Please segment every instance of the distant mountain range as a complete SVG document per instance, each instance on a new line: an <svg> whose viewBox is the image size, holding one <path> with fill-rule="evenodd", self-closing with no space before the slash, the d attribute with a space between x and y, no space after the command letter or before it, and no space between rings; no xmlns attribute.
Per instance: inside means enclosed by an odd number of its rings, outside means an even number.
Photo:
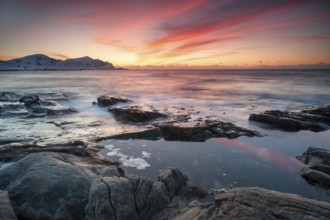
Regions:
<svg viewBox="0 0 330 220"><path fill-rule="evenodd" d="M79 58L62 60L51 58L45 55L41 54L34 54L36 55L31 55L6 61L0 61L0 71L11 71L34 70L108 70L117 69L111 63L107 62L97 59L93 59L87 56Z"/></svg>

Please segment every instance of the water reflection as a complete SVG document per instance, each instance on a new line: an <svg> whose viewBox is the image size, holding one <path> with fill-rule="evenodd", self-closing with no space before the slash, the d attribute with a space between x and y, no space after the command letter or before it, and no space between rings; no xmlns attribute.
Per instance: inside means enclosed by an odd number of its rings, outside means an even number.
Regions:
<svg viewBox="0 0 330 220"><path fill-rule="evenodd" d="M127 131L142 129L138 126L118 123L106 109L91 104L99 95L123 96L135 101L136 105L141 104L152 105L156 107L183 107L190 108L199 113L191 117L209 116L232 122L238 125L257 130L268 135L262 138L241 137L235 140L215 139L200 143L153 141L120 141L104 142L103 145L113 145L113 149L106 148L100 153L112 160L120 160L125 161L127 173L145 175L155 179L159 170L169 166L176 166L189 176L190 183L207 188L217 188L239 186L258 186L279 191L295 193L310 197L330 201L326 191L317 191L299 176L298 171L302 165L294 159L311 145L330 149L329 132L314 133L310 132L300 132L288 133L264 128L247 120L250 113L273 109L285 110L309 105L329 103L330 83L329 70L126 70L124 71L76 71L0 72L0 87L2 91L10 91L22 93L65 94L66 99L57 100L61 106L78 108L79 113L61 118L0 119L0 139L22 139L32 142L59 143L79 139L86 140ZM140 171L135 168L137 164L141 165L142 159L146 162ZM63 123L62 130L52 125Z"/></svg>

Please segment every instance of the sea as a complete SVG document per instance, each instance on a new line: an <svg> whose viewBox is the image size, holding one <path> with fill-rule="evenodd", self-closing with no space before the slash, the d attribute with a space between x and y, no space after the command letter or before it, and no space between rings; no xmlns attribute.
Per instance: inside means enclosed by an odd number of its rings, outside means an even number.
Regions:
<svg viewBox="0 0 330 220"><path fill-rule="evenodd" d="M105 147L98 153L109 160L120 162L127 175L143 175L155 180L160 170L169 167L176 167L189 177L189 184L208 189L219 189L228 190L234 187L261 187L282 192L298 194L306 197L330 202L330 191L318 188L309 184L299 175L299 171L304 165L295 158L300 155L310 146L325 148L330 150L330 131L316 132L306 131L292 132L282 131L260 123L249 121L249 114L262 112L266 110L292 110L305 107L330 103L330 70L265 70L261 69L199 70L126 70L62 71L20 71L0 72L0 91L9 91L21 94L37 94L46 99L54 100L63 106L76 108L79 113L56 117L23 118L19 117L0 118L0 139L16 140L20 144L36 143L42 145L66 143L70 141L81 140L87 141L98 137L145 129L146 125L127 124L117 121L106 107L101 107L92 104L101 95L129 98L133 102L120 105L152 106L156 109L188 109L192 118L204 117L226 121L240 126L259 131L264 137L248 137L242 136L236 139L216 138L201 142L195 142L136 140L105 140L99 143ZM1 164L3 168L11 164ZM62 127L55 126L62 123Z"/></svg>

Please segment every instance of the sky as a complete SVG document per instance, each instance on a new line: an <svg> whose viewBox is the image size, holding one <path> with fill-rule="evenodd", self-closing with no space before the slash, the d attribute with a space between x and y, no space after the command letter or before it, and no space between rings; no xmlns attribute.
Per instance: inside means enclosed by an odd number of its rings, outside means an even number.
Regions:
<svg viewBox="0 0 330 220"><path fill-rule="evenodd" d="M330 64L330 0L188 0L0 0L0 60L7 60L32 54L44 54L54 58L63 59L87 56L111 62L116 66L196 66L249 67L324 64Z"/></svg>

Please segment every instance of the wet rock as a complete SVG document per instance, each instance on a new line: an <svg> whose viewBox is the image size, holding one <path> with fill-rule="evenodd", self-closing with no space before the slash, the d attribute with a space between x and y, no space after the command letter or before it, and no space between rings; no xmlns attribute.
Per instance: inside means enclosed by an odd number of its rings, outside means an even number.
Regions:
<svg viewBox="0 0 330 220"><path fill-rule="evenodd" d="M20 102L24 103L24 105L28 108L30 108L36 106L41 106L43 103L45 101L38 96L36 95L28 95L26 96L25 96L19 99Z"/></svg>
<svg viewBox="0 0 330 220"><path fill-rule="evenodd" d="M60 105L56 102L42 99L39 95L32 94L30 95L21 96L14 93L8 92L0 92L0 101L12 102L10 103L5 103L0 106L0 118L25 117L39 117L59 115L69 114L79 112L74 108L65 108ZM57 93L46 93L51 98L57 97Z"/></svg>
<svg viewBox="0 0 330 220"><path fill-rule="evenodd" d="M97 98L97 104L100 106L109 106L119 103L123 103L132 102L131 100L118 97L105 96L101 96Z"/></svg>
<svg viewBox="0 0 330 220"><path fill-rule="evenodd" d="M11 92L0 92L0 102L13 102L18 101L19 97L20 96L15 93Z"/></svg>
<svg viewBox="0 0 330 220"><path fill-rule="evenodd" d="M17 117L21 117L28 116L30 113L25 109L24 105L20 104L21 103L17 103L15 104L5 104L0 106L0 117L3 118Z"/></svg>
<svg viewBox="0 0 330 220"><path fill-rule="evenodd" d="M115 117L116 118L122 121L127 122L144 122L152 120L163 117L166 117L166 115L158 112L156 111L149 111L141 110L139 107L135 106L128 106L130 107L120 108L109 108L109 112L113 113Z"/></svg>
<svg viewBox="0 0 330 220"><path fill-rule="evenodd" d="M326 130L330 128L330 105L326 105L322 106L319 106L306 108L293 111L284 111L274 110L266 111L260 114L250 114L249 120L261 122L266 123L284 130L293 131L306 130L310 130L316 132Z"/></svg>
<svg viewBox="0 0 330 220"><path fill-rule="evenodd" d="M206 140L212 138L227 137L225 138L231 139L236 138L243 135L252 137L255 136L261 136L261 134L256 131L250 130L240 127L233 125L235 124L219 121L204 121L206 122L193 127L189 127L170 125L164 124L159 126L165 140L174 141L195 141L197 142Z"/></svg>
<svg viewBox="0 0 330 220"><path fill-rule="evenodd" d="M310 183L317 186L325 188L330 188L330 151L328 150L314 147L310 147L301 155L303 156L298 156L297 159L301 161L307 165L307 166L301 169L299 173L304 178Z"/></svg>
<svg viewBox="0 0 330 220"><path fill-rule="evenodd" d="M62 153L70 154L85 158L87 161L89 157L96 161L96 159L102 163L109 164L119 164L117 163L113 163L109 161L105 160L96 153L101 149L99 145L92 142L91 143L79 141L74 142L60 145L50 145L46 146L32 145L18 145L10 146L6 147L6 146L0 148L0 161L15 161L33 153L47 152L51 152Z"/></svg>
<svg viewBox="0 0 330 220"><path fill-rule="evenodd" d="M236 188L232 189L226 193L220 194L213 197L212 201L203 203L196 201L191 202L175 207L169 207L155 215L150 219L267 219L271 220L282 219L311 219L326 220L330 215L330 204L302 197L297 195L277 192L256 187L247 187L245 188Z"/></svg>
<svg viewBox="0 0 330 220"><path fill-rule="evenodd" d="M118 167L90 155L78 155L68 151L66 153L52 152L31 153L16 162L10 166L0 171L0 190L6 190L10 195L15 213L19 219L131 219L147 219L158 212L169 204L174 193L178 192L180 188L185 186L186 180L181 172L172 168L168 168L161 173L158 181L152 181L146 177L130 176L125 176L123 171Z"/></svg>
<svg viewBox="0 0 330 220"><path fill-rule="evenodd" d="M162 138L163 136L159 128L148 129L150 130L139 131L135 132L125 133L114 135L96 138L95 141L99 142L100 141L110 139L124 140L133 139L153 140L158 140Z"/></svg>
<svg viewBox="0 0 330 220"><path fill-rule="evenodd" d="M51 108L37 107L33 107L35 108L31 109L31 113L30 117L40 117L49 116L60 115L64 115L68 114L77 113L78 111L77 109L73 108Z"/></svg>
<svg viewBox="0 0 330 220"><path fill-rule="evenodd" d="M135 132L125 133L103 137L100 137L94 140L96 141L100 141L108 139L133 139L154 140L158 140L162 138L168 141L181 141L202 142L208 140L206 139L224 137L230 139L236 138L240 136L247 136L252 137L256 136L258 137L262 136L258 131L251 130L236 126L234 124L225 122L217 121L207 121L205 123L190 127L181 126L173 125L166 123L158 124L156 128L154 128L147 130Z"/></svg>
<svg viewBox="0 0 330 220"><path fill-rule="evenodd" d="M0 190L0 219L5 220L17 220L17 218L15 214L11 204L10 201L8 192Z"/></svg>

